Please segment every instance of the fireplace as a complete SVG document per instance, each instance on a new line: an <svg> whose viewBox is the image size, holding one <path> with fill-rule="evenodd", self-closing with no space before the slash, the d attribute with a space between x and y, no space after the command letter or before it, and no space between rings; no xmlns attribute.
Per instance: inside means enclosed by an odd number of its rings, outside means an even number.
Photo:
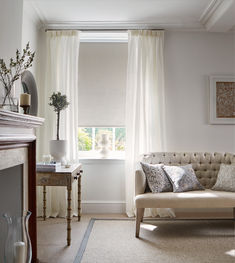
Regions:
<svg viewBox="0 0 235 263"><path fill-rule="evenodd" d="M0 227L1 231L0 240L0 247L1 249L0 254L0 258L3 258L4 254L4 245L7 235L7 225L6 220L3 219L2 215L6 213L12 216L21 215L23 210L23 195L22 197L23 189L23 165L17 165L10 168L0 170ZM11 188L11 191L7 190Z"/></svg>
<svg viewBox="0 0 235 263"><path fill-rule="evenodd" d="M36 223L36 144L36 140L34 128L35 128L42 124L44 120L42 118L6 111L0 109L0 229L2 232L0 236L0 258L3 258L4 244L6 233L6 224L2 218L2 213L6 212L13 216L22 214L26 209L32 212L29 222L29 232L32 245L32 262L37 262L37 246Z"/></svg>

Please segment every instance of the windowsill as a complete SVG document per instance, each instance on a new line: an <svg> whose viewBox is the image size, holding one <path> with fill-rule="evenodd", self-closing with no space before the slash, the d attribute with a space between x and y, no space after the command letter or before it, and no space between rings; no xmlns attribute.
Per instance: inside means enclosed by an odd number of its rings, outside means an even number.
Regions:
<svg viewBox="0 0 235 263"><path fill-rule="evenodd" d="M106 158L96 157L91 157L85 156L87 157L79 157L79 161L82 163L86 164L97 163L109 163L107 164L114 163L122 163L126 160L125 159L124 157L113 157L111 156Z"/></svg>
<svg viewBox="0 0 235 263"><path fill-rule="evenodd" d="M104 161L124 161L125 159L125 152L110 151L107 157L108 158L102 158L102 157L98 151L79 151L79 160L90 160L99 161L97 160Z"/></svg>

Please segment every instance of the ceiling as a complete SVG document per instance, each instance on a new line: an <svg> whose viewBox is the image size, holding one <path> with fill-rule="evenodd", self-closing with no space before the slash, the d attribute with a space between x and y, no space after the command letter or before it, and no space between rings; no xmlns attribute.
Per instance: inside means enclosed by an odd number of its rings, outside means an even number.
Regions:
<svg viewBox="0 0 235 263"><path fill-rule="evenodd" d="M235 0L24 0L24 8L30 12L43 27L50 29L65 29L69 28L90 29L113 29L140 28L144 29L151 28L161 28L169 30L201 30L210 31L227 32L235 29Z"/></svg>

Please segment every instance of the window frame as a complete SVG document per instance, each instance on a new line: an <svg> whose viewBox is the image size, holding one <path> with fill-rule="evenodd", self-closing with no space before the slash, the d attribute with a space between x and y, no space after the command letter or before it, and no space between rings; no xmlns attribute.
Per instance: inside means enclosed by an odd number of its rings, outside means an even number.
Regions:
<svg viewBox="0 0 235 263"><path fill-rule="evenodd" d="M92 149L87 151L85 150L79 150L78 148L79 158L86 159L97 159L101 158L101 157L98 150L95 149L96 139L96 128L112 128L112 151L111 149L107 158L108 159L124 159L125 157L125 150L121 151L117 151L115 141L116 143L116 129L121 128L123 128L126 132L126 128L124 126L120 127L107 127L109 126L101 127L83 127L79 126L78 128L91 128L92 130L91 141L92 139ZM125 140L124 142L124 150L125 148ZM126 140L126 135L125 138Z"/></svg>

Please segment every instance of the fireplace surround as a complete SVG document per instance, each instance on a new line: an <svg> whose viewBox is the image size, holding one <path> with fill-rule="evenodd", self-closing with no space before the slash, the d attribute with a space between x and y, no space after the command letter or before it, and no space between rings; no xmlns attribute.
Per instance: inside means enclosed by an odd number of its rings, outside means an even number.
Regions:
<svg viewBox="0 0 235 263"><path fill-rule="evenodd" d="M0 186L0 190L1 192L1 184L4 190L6 197L1 196L0 205L0 212L7 209L11 213L13 211L22 210L22 211L28 210L32 212L29 222L29 232L32 245L32 262L37 262L37 238L36 215L36 142L35 129L44 123L44 119L38 117L16 113L0 109L0 183L2 179ZM4 223L0 220L0 228L4 227ZM3 246L3 240L0 241L0 246ZM4 250L0 247L0 254Z"/></svg>

